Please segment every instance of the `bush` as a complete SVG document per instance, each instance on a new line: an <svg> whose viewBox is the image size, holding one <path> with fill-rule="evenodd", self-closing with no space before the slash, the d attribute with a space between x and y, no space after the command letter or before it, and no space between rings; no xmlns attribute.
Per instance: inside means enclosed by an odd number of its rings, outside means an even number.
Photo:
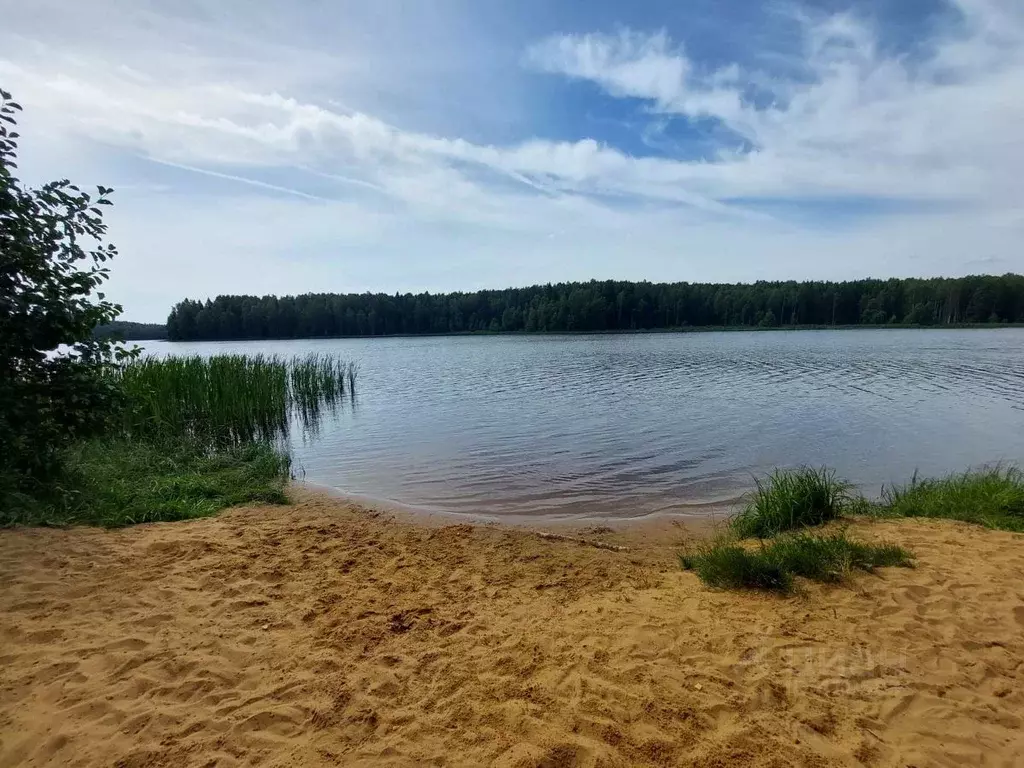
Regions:
<svg viewBox="0 0 1024 768"><path fill-rule="evenodd" d="M979 524L991 528L1024 532L1024 472L1016 468L995 467L976 471L970 471L937 479L913 480L906 486L883 489L882 502L870 508L869 513L877 516L943 518Z"/></svg>
<svg viewBox="0 0 1024 768"><path fill-rule="evenodd" d="M845 505L851 501L850 485L836 478L834 470L803 467L795 470L776 470L765 480L756 480L757 487L753 497L746 507L732 519L730 524L734 533L741 538L769 538L787 530L823 524L840 516Z"/></svg>
<svg viewBox="0 0 1024 768"><path fill-rule="evenodd" d="M313 355L289 362L264 357L222 356L206 359L137 360L137 351L120 346L105 333L122 310L97 291L108 277L107 263L117 250L103 241L108 231L101 212L112 190L100 187L94 196L62 179L32 190L15 178L17 149L16 115L22 108L0 89L0 525L28 523L120 525L206 516L230 505L249 502L284 502L290 458L273 447L288 434L291 416L298 416L308 433L314 431L321 414L355 393L356 367L327 356Z"/></svg>
<svg viewBox="0 0 1024 768"><path fill-rule="evenodd" d="M781 536L766 543L762 542L758 549L747 549L727 540L719 540L699 548L693 553L680 555L681 566L686 570L693 570L707 586L730 589L749 588L787 593L792 590L794 576L801 576L815 581L833 583L845 581L854 570L870 571L878 567L895 566L908 567L912 565L912 556L905 550L892 544L876 545L849 541L844 531L828 534L797 533Z"/></svg>
<svg viewBox="0 0 1024 768"><path fill-rule="evenodd" d="M108 339L93 339L94 327L113 320L121 309L95 290L108 278L105 263L117 254L115 248L102 242L106 232L101 208L110 204L107 196L111 190L100 187L95 197L64 180L51 182L38 189L25 188L15 176L17 151L16 114L22 108L0 89L0 336L0 494L0 505L24 494L32 494L58 474L63 449L74 441L95 435L106 427L118 396L116 382L103 375L117 357L131 354Z"/></svg>

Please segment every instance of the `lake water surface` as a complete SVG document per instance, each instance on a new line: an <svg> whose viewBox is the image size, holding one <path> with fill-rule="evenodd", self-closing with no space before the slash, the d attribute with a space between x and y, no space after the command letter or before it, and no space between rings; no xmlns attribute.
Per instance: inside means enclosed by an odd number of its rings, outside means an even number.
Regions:
<svg viewBox="0 0 1024 768"><path fill-rule="evenodd" d="M754 477L777 466L828 465L873 496L884 483L908 481L914 473L936 475L993 462L1024 463L1024 329L992 330L848 330L576 336L486 336L197 343L146 342L146 351L155 354L269 353L283 355L329 352L360 364L356 401L325 423L315 441L293 435L295 467L308 481L429 510L503 519L543 516L554 518L631 518L660 513L699 514L732 502L752 487Z"/></svg>

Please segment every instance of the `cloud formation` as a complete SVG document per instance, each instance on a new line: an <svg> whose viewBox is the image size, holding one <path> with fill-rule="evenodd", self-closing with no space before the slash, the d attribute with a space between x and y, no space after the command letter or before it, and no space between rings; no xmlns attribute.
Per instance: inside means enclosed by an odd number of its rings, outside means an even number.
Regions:
<svg viewBox="0 0 1024 768"><path fill-rule="evenodd" d="M289 9L267 0L242 24L214 3L102 2L88 10L111 25L97 40L78 35L74 8L51 25L44 0L30 8L0 0L0 14L15 22L0 34L0 82L26 105L23 170L37 181L54 174L130 187L116 202L113 234L124 254L113 285L134 319L159 319L177 298L231 292L459 289L595 277L708 280L956 273L1022 269L1024 157L1017 144L1024 121L1024 8L1009 0L962 0L913 47L884 46L879 21L853 12L825 17L790 7L795 44L773 54L777 67L700 61L667 29L590 30L538 35L518 48L499 84L509 94L507 110L528 125L517 139L468 139L456 126L483 120L466 105L454 110L444 96L447 72L462 73L452 92L478 94L482 84L471 80L477 49L429 51L402 64L394 49L374 50L373 39L405 39L407 19L365 19L342 46L314 33L344 16L285 23ZM591 132L585 119L552 124L532 94L551 80L595 90L594 103L650 130L677 131L681 143L698 127L712 138L701 156L635 150ZM392 109L380 93L410 91L435 86L442 107L431 111Z"/></svg>
<svg viewBox="0 0 1024 768"><path fill-rule="evenodd" d="M818 19L796 16L801 28L798 77L771 80L762 72L743 73L736 65L703 72L662 32L646 36L628 30L613 34L562 35L546 39L528 50L526 62L546 72L593 82L612 95L646 100L652 111L688 119L714 118L738 140L722 146L709 163L676 163L659 169L671 183L692 184L713 196L865 195L946 198L997 204L1020 190L1024 156L1016 146L1024 115L1024 6L977 0L961 1L962 22L934 39L916 56L881 51L872 24L849 13ZM750 83L766 84L759 100L750 96Z"/></svg>

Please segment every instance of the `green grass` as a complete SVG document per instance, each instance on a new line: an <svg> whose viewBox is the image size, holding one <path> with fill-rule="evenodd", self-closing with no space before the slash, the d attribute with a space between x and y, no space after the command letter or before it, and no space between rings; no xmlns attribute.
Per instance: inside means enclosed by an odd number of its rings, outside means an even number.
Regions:
<svg viewBox="0 0 1024 768"><path fill-rule="evenodd" d="M131 359L109 375L116 377L123 396L102 439L78 442L65 452L61 473L49 482L26 486L20 479L0 477L0 525L33 524L81 524L116 526L147 522L181 520L210 515L228 506L250 502L285 503L284 489L290 475L290 459L284 450L292 423L299 422L307 435L315 432L323 416L354 396L357 368L332 356L316 354L288 359L259 355L229 355Z"/></svg>
<svg viewBox="0 0 1024 768"><path fill-rule="evenodd" d="M680 557L682 568L694 571L707 586L730 589L751 588L785 593L792 592L795 575L828 584L846 581L854 570L871 571L878 567L898 566L908 567L913 564L912 556L906 550L891 544L878 545L855 542L848 539L844 530L827 534L791 533L762 543L758 549L745 548L729 540L714 541Z"/></svg>
<svg viewBox="0 0 1024 768"><path fill-rule="evenodd" d="M870 571L877 567L910 566L913 560L907 551L895 545L889 544L877 545L851 541L844 531L823 534L803 532L786 535L773 540L763 548L764 556L784 570L795 575L822 582L839 582L844 580L855 570Z"/></svg>
<svg viewBox="0 0 1024 768"><path fill-rule="evenodd" d="M248 503L287 503L285 488L290 476L290 458L267 443L254 443L212 450L200 444L185 442L156 442L103 439L80 443L69 449L63 474L57 481L33 496L8 501L0 511L0 525L92 525L115 527L147 522L184 520L208 516L230 506Z"/></svg>
<svg viewBox="0 0 1024 768"><path fill-rule="evenodd" d="M684 570L692 570L708 586L726 589L737 589L748 588L790 593L793 583L792 575L764 556L762 552L748 550L734 543L721 541L699 547L693 552L680 555L680 561Z"/></svg>
<svg viewBox="0 0 1024 768"><path fill-rule="evenodd" d="M845 506L851 501L850 484L837 479L834 470L805 467L794 470L776 470L765 480L758 480L754 494L747 506L730 521L731 530L740 538L770 538L782 532L822 524L841 516Z"/></svg>
<svg viewBox="0 0 1024 768"><path fill-rule="evenodd" d="M912 480L908 485L883 489L881 501L865 505L864 510L867 514L880 517L917 517L949 519L978 524L990 528L1024 532L1024 472L1014 467L996 467L955 474L936 479Z"/></svg>
<svg viewBox="0 0 1024 768"><path fill-rule="evenodd" d="M693 571L709 586L724 588L750 588L786 592L792 591L795 576L822 582L841 582L856 570L869 571L879 567L912 566L912 556L905 550L893 544L874 545L850 541L843 530L837 533L814 533L808 529L846 515L892 518L920 517L958 520L997 529L1024 532L1024 472L1016 468L996 467L951 475L943 478L919 480L915 477L908 485L883 488L881 499L876 502L851 494L849 484L837 479L833 471L826 469L775 470L766 480L757 482L757 489L747 506L730 520L729 535L680 556L682 568ZM759 549L748 548L736 543L739 538L761 538Z"/></svg>

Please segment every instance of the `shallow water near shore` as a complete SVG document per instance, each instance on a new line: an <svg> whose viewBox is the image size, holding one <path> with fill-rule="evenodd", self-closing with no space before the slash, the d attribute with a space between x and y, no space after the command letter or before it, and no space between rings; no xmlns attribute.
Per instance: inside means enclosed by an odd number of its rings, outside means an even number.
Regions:
<svg viewBox="0 0 1024 768"><path fill-rule="evenodd" d="M564 336L482 336L185 343L145 342L146 352L158 355L257 353L288 355L330 352L360 365L356 399L325 420L314 439L295 426L292 439L296 468L301 478L360 496L392 501L410 508L503 520L625 519L660 514L706 515L736 502L753 484L753 477L776 467L826 464L871 496L883 485L995 462L1024 463L1024 328L986 330L854 330Z"/></svg>

